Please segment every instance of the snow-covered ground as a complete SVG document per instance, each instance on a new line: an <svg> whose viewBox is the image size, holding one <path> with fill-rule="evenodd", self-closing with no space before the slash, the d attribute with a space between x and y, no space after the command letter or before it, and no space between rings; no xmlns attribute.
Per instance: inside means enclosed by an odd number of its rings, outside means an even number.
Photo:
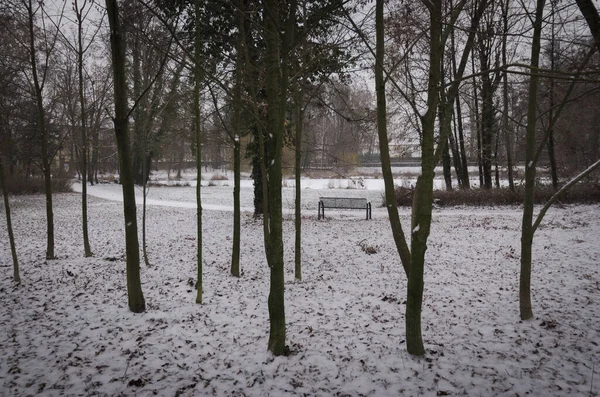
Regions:
<svg viewBox="0 0 600 397"><path fill-rule="evenodd" d="M293 280L294 227L289 214L284 225L286 253L286 308L288 340L293 355L275 358L267 353L269 274L264 255L261 224L248 212L242 213L241 279L229 276L232 227L232 187L226 186L203 187L204 305L194 304L195 292L188 282L196 276L196 246L195 191L193 187L150 188L147 243L151 267L141 269L147 312L135 315L128 310L125 286L124 231L119 185L102 185L89 188L89 221L93 258L83 258L79 194L55 194L56 260L45 261L45 213L43 196L12 197L12 212L23 283L14 286L4 209L0 214L0 396L200 396L204 395L265 396L398 396L402 395L537 396L597 395L600 388L600 205L552 208L536 236L534 246L533 295L535 321L520 322L518 312L520 208L435 208L426 266L423 329L427 355L419 359L406 354L404 340L405 278L394 246L380 190L303 188L303 281ZM373 202L373 221L365 221L361 211L330 211L325 221L316 220L318 196L366 196ZM242 207L252 211L252 189L242 188ZM284 207L293 209L293 189L284 189ZM376 247L377 253L369 255L358 244ZM409 221L408 209L401 209L405 228Z"/></svg>

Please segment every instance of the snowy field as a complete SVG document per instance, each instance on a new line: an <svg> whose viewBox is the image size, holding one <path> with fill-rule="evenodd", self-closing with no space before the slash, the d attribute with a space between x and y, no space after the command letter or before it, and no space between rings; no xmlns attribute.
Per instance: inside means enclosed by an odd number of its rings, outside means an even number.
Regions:
<svg viewBox="0 0 600 397"><path fill-rule="evenodd" d="M148 215L148 251L152 267L141 269L147 312L138 315L128 311L125 287L124 233L120 185L102 185L89 188L89 219L93 258L83 258L79 194L55 194L56 260L46 261L44 196L12 197L12 212L23 283L14 286L4 209L0 211L0 396L292 396L430 396L457 395L480 396L587 396L600 394L600 206L570 206L550 210L534 241L533 298L535 321L520 322L518 311L520 208L435 208L425 273L423 331L427 357L416 359L405 353L404 318L406 282L393 242L380 190L303 188L303 282L293 280L294 232L290 214L284 225L286 252L286 317L291 356L274 358L266 351L268 336L268 272L262 242L262 226L246 211L242 215L241 279L229 277L232 227L232 187L226 186L203 187L204 227L204 305L195 305L195 292L187 282L196 275L195 194L194 187L166 187L150 189ZM373 202L373 221L365 221L361 211L328 211L326 221L316 220L318 196L366 196ZM252 190L242 188L242 207L252 210ZM293 189L285 188L284 208L293 209ZM377 253L368 256L359 246L360 242L377 248ZM408 209L400 209L405 228L409 221Z"/></svg>

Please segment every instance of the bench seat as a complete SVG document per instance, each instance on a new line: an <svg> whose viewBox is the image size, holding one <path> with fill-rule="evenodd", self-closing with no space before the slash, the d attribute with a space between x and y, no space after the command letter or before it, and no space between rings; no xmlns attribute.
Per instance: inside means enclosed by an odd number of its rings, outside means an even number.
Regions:
<svg viewBox="0 0 600 397"><path fill-rule="evenodd" d="M318 218L319 220L325 217L325 208L332 209L358 209L366 211L366 220L371 219L371 203L365 198L339 197L319 197L318 214Z"/></svg>

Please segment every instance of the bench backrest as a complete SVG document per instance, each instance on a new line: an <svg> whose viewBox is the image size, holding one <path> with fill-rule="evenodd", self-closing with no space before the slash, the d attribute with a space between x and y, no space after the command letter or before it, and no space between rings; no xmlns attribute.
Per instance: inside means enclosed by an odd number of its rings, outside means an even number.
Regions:
<svg viewBox="0 0 600 397"><path fill-rule="evenodd" d="M353 209L367 209L367 198L344 198L322 197L318 198L322 203L325 208L330 208Z"/></svg>

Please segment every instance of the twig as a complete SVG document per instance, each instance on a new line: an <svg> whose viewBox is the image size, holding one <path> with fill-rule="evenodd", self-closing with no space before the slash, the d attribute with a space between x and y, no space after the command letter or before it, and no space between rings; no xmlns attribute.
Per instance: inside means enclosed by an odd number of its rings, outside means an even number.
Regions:
<svg viewBox="0 0 600 397"><path fill-rule="evenodd" d="M128 370L129 365L131 360L131 357L129 357L127 361L127 365L123 376L123 381L125 381L126 374Z"/></svg>
<svg viewBox="0 0 600 397"><path fill-rule="evenodd" d="M592 373L590 389L590 396L594 395L593 394L593 386L594 378L595 362L592 362Z"/></svg>

